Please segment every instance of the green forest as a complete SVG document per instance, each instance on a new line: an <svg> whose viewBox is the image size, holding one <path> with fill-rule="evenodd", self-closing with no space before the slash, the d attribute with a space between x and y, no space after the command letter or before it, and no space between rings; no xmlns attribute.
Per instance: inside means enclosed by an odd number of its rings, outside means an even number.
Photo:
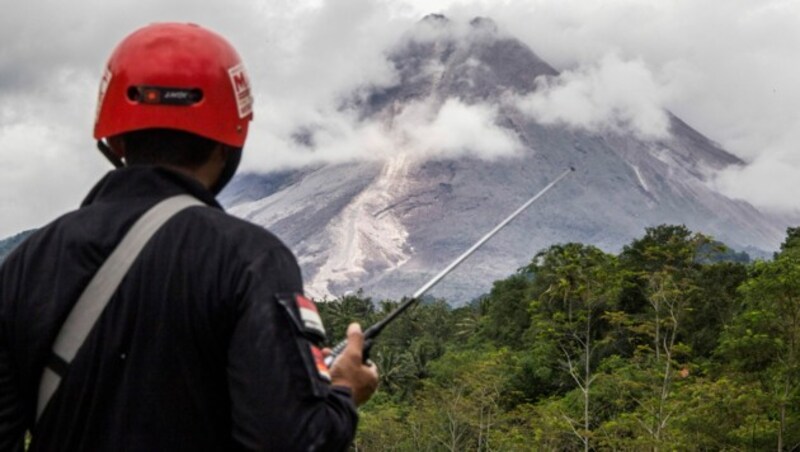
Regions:
<svg viewBox="0 0 800 452"><path fill-rule="evenodd" d="M748 256L730 251L722 244L682 226L651 227L615 255L581 243L558 244L536 254L529 264L504 280L496 281L490 293L464 307L451 308L445 300L427 300L407 312L381 334L371 355L381 371L380 389L362 409L355 450L443 451L536 450L800 450L800 228L788 228L786 239L772 260L750 262ZM341 338L350 321L372 324L398 305L395 301L373 301L360 294L318 304L331 338Z"/></svg>

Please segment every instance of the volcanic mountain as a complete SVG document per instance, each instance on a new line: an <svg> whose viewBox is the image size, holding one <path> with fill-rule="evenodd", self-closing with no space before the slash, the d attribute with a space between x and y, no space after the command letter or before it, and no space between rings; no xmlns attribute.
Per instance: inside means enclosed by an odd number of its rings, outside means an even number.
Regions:
<svg viewBox="0 0 800 452"><path fill-rule="evenodd" d="M493 125L513 137L522 151L489 159L467 154L434 156L401 152L391 158L321 165L269 174L248 174L236 180L222 196L231 213L269 228L294 250L300 262L309 294L317 298L334 297L359 289L376 298L398 298L411 293L537 191L571 165L577 169L431 292L459 305L489 290L493 281L506 276L528 262L536 252L552 244L573 241L593 244L614 253L649 226L667 223L684 225L738 248L776 249L784 230L746 202L729 199L708 186L714 172L742 162L677 117L667 112L669 134L651 139L622 129L588 130L560 124L541 124L506 99L528 95L542 88L538 80L559 76L557 71L519 40L500 32L491 20L477 18L455 33L456 24L441 16L427 16L388 56L398 75L395 85L366 89L341 105L357 112L359 120L376 122L391 131L393 122L420 103L442 109L454 102L464 105L492 105L497 113ZM313 126L297 133L298 142L310 144L315 140Z"/></svg>

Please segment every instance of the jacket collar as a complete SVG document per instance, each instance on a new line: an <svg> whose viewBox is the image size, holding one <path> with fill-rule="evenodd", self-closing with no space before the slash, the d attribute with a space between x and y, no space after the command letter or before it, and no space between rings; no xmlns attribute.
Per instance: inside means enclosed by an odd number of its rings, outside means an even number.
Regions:
<svg viewBox="0 0 800 452"><path fill-rule="evenodd" d="M82 203L82 207L101 202L110 202L128 199L143 199L150 198L157 200L180 194L190 194L209 206L223 210L210 191L198 181L188 176L166 168L154 166L133 166L117 169L109 172L94 186Z"/></svg>

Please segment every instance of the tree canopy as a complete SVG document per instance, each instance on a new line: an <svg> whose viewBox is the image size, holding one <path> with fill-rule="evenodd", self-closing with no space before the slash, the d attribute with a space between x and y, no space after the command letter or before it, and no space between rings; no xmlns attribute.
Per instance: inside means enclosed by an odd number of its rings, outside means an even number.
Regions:
<svg viewBox="0 0 800 452"><path fill-rule="evenodd" d="M528 265L506 279L495 282L491 292L468 306L452 309L445 300L427 301L412 308L384 331L372 353L381 369L381 389L362 410L355 450L763 450L798 450L800 446L800 228L789 228L786 239L772 261L750 262L749 258L683 226L664 225L650 228L616 255L579 243L556 244L536 254ZM393 301L374 302L358 294L319 304L332 339L341 338L348 322L374 323L398 304Z"/></svg>

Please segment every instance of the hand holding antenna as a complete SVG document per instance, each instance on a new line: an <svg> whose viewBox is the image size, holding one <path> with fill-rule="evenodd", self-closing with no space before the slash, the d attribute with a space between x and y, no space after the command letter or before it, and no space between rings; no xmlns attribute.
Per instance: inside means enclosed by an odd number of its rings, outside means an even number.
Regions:
<svg viewBox="0 0 800 452"><path fill-rule="evenodd" d="M363 352L365 348L365 339L359 324L353 323L348 326L346 345L337 358L335 365L330 368L331 381L332 385L348 387L351 391L353 398L357 406L368 400L378 387L378 376L377 369L374 364L368 364Z"/></svg>

